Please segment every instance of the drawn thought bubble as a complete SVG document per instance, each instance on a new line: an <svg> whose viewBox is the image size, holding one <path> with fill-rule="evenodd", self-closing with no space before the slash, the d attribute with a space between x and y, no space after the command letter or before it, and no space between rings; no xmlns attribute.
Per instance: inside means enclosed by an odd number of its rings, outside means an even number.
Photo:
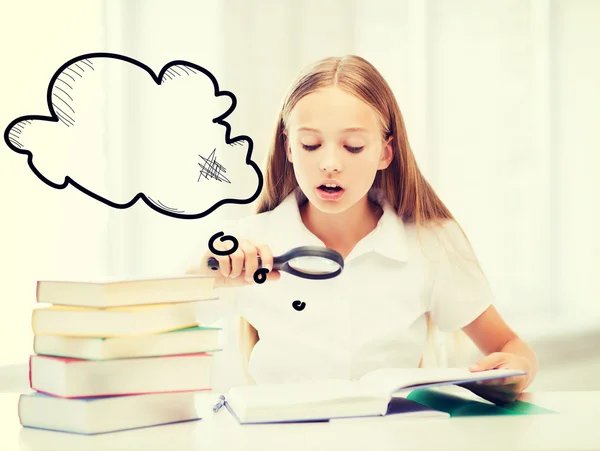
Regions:
<svg viewBox="0 0 600 451"><path fill-rule="evenodd" d="M225 120L235 109L237 101L232 92L220 90L216 78L204 67L185 61L171 61L157 74L144 64L125 56L106 53L93 53L72 59L60 67L48 83L47 100L50 116L30 115L17 118L9 124L4 133L5 142L14 151L28 156L27 163L36 176L52 188L63 189L70 184L91 197L113 208L127 209L141 199L150 207L161 214L184 219L203 218L225 203L246 204L254 201L262 189L263 177L258 166L251 160L253 143L249 136L230 137L231 127ZM106 136L118 137L121 129L123 138L118 143L124 165L120 166L107 158ZM106 109L112 88L124 106L120 111L121 119L115 129L115 119L105 120L114 110ZM121 188L118 192L111 190L109 180L119 179ZM248 192L248 180L252 181L253 192Z"/></svg>

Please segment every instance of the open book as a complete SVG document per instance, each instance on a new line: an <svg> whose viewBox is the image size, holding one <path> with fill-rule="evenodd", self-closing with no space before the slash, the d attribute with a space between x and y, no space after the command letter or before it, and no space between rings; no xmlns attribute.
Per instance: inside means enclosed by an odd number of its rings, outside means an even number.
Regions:
<svg viewBox="0 0 600 451"><path fill-rule="evenodd" d="M497 369L471 373L467 368L428 369L414 368L384 368L368 373L358 380L331 379L291 383L250 385L232 387L222 403L240 423L262 423L330 420L336 418L386 415L393 394L420 388L448 385L459 385L481 381L527 374L520 370Z"/></svg>

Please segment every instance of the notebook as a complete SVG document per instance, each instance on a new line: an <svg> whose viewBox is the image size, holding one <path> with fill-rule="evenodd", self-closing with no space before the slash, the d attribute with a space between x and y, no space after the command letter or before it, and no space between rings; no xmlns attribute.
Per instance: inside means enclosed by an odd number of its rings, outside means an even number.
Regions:
<svg viewBox="0 0 600 451"><path fill-rule="evenodd" d="M62 281L44 280L37 282L36 298L39 303L100 308L109 307L195 301L217 299L214 289L215 278L201 275L177 275L175 276L101 279L84 281L66 280Z"/></svg>
<svg viewBox="0 0 600 451"><path fill-rule="evenodd" d="M221 403L214 407L217 412L223 405L241 424L313 421L322 421L336 418L386 415L394 393L409 392L417 388L451 385L522 375L527 373L518 370L496 369L472 373L467 368L434 368L430 369L414 368L383 368L368 373L358 380L330 379L291 383L247 385L232 387Z"/></svg>

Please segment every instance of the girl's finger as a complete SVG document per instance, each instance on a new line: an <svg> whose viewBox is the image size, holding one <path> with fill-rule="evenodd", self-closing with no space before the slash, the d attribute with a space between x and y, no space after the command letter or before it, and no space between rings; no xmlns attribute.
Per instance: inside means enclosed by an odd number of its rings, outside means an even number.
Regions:
<svg viewBox="0 0 600 451"><path fill-rule="evenodd" d="M219 263L219 268L220 272L223 277L228 277L231 270L231 266L230 257L227 255L214 255L211 253L208 255L215 258ZM217 240L214 244L215 249L221 251L225 251L227 248L226 244ZM203 262L205 266L208 262Z"/></svg>
<svg viewBox="0 0 600 451"><path fill-rule="evenodd" d="M261 263L263 268L267 268L270 272L273 268L273 256L269 246L265 245L256 245L258 253L261 259Z"/></svg>
<svg viewBox="0 0 600 451"><path fill-rule="evenodd" d="M238 244L238 249L234 253L230 254L231 261L231 265L232 269L230 275L231 278L236 278L241 276L243 272L244 268L245 260L245 255L244 251L242 247L244 240L239 240Z"/></svg>
<svg viewBox="0 0 600 451"><path fill-rule="evenodd" d="M255 272L258 268L258 251L256 247L251 243L245 240L241 240L239 246L239 248L243 251L244 255L244 266L245 268L244 273L245 279L247 283L253 283L253 277Z"/></svg>
<svg viewBox="0 0 600 451"><path fill-rule="evenodd" d="M270 281L274 281L280 279L281 275L280 271L276 270L272 270L274 271L270 271L267 275L267 280Z"/></svg>

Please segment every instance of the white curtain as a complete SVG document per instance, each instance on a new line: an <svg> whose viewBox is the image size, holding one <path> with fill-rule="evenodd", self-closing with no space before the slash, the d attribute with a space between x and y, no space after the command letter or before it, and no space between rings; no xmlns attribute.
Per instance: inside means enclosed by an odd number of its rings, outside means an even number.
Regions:
<svg viewBox="0 0 600 451"><path fill-rule="evenodd" d="M407 0L399 1L254 1L228 0L220 3L219 22L214 30L218 56L215 69L222 87L235 93L239 105L230 119L235 133L251 135L255 143L254 160L262 164L282 96L301 67L321 57L354 53L366 57L380 70L393 89L405 117L410 141L423 172L466 230L497 295L497 307L513 326L525 335L559 332L555 328L593 326L600 315L598 304L590 301L599 294L592 273L600 247L594 228L599 215L593 207L600 184L593 176L598 166L600 142L592 121L599 113L600 93L596 88L600 67L600 55L594 48L600 37L596 24L600 18L600 3L579 1L517 0L500 2L472 0L436 1ZM203 63L211 47L173 30L180 16L191 16L190 3L175 3L171 28L166 27L163 3L139 2L136 17L139 50L155 61L167 61L176 49ZM132 255L145 260L144 250L158 249L161 239L188 231L191 237L201 221L171 221L161 233L152 227L165 221L145 209L138 214L145 216L146 239L140 235ZM229 217L250 214L251 206L224 207L220 214ZM155 33L161 26L173 31L172 41Z"/></svg>
<svg viewBox="0 0 600 451"><path fill-rule="evenodd" d="M600 140L595 122L600 109L599 2L571 0L490 1L470 0L241 1L100 1L92 2L56 2L43 13L55 20L30 26L29 39L19 49L4 43L14 61L28 73L37 68L37 76L26 79L15 73L12 87L28 100L3 101L2 117L4 125L17 115L43 110L46 84L55 69L70 57L100 49L128 55L157 70L173 59L184 59L206 67L216 76L221 88L234 92L239 105L229 119L234 135L249 135L255 143L253 159L262 165L282 96L299 70L314 60L331 55L358 54L370 60L390 83L404 115L410 141L423 173L466 230L497 295L497 307L518 332L530 336L596 326L600 317L599 290L594 280L600 240L594 230L599 218L596 207L600 184L595 174L600 162ZM47 276L70 278L91 274L160 273L178 269L201 237L222 219L250 214L252 206L227 205L201 220L182 220L161 215L141 204L126 210L110 209L71 188L58 192L41 183L24 164L25 158L6 149L2 154L3 205L8 206L2 228L5 299L1 343L15 343L0 353L0 364L25 360L31 348L30 320L35 280ZM122 175L106 181L116 193L134 181L144 152L136 143L135 114L141 114L135 88L116 74L107 92L105 149L110 167ZM10 5L13 16L27 6Z"/></svg>

